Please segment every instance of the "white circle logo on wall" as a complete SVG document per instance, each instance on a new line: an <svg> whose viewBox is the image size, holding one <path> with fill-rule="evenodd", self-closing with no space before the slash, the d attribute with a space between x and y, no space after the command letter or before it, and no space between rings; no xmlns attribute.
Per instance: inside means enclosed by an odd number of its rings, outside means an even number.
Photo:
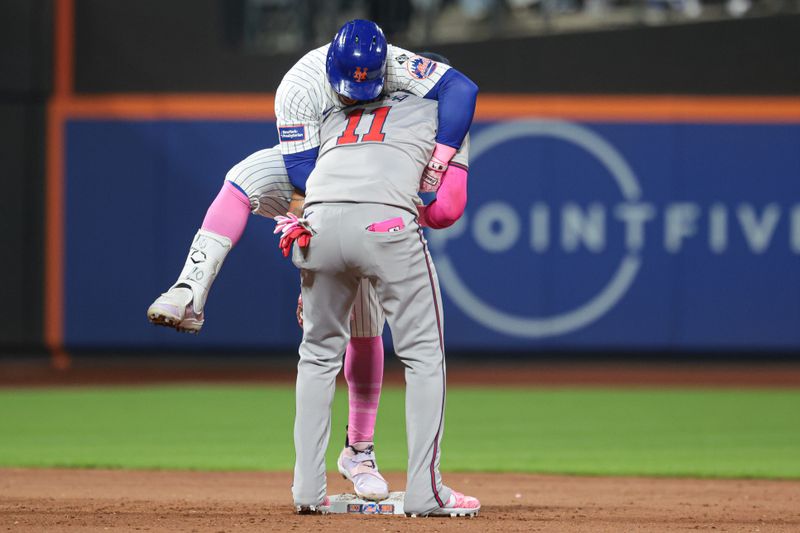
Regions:
<svg viewBox="0 0 800 533"><path fill-rule="evenodd" d="M641 266L642 261L637 252L631 249L624 255L611 278L599 292L576 308L550 316L531 317L514 315L492 306L474 294L459 275L454 263L448 256L445 249L447 240L463 232L466 225L463 220L445 232L430 232L427 237L436 256L436 266L439 277L448 295L465 314L479 323L497 332L525 338L540 338L565 334L587 326L600 318L616 305L631 286ZM562 121L533 120L527 121L507 122L483 129L470 140L470 154L473 161L495 146L514 139L529 137L548 137L574 144L589 153L605 167L613 178L624 199L629 202L637 202L641 196L640 186L629 165L613 146L594 132L577 124ZM506 240L515 238L519 228L511 228L506 237L499 235L495 242L498 247L506 249ZM492 211L500 211L507 208L502 204L487 207Z"/></svg>

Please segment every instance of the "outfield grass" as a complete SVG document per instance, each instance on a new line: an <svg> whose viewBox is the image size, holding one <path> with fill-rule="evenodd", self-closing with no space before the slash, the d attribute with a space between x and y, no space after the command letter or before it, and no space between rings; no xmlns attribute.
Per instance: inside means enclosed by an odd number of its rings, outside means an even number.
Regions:
<svg viewBox="0 0 800 533"><path fill-rule="evenodd" d="M442 466L444 470L531 472L587 474L800 478L800 390L666 390L453 388L449 390ZM294 391L289 386L154 386L150 387L0 390L0 465L224 470L231 469L290 470L293 462L292 431ZM402 389L387 388L382 398L376 440L380 464L383 470L404 470L406 454ZM343 441L347 398L339 391L336 398L329 461L331 468Z"/></svg>

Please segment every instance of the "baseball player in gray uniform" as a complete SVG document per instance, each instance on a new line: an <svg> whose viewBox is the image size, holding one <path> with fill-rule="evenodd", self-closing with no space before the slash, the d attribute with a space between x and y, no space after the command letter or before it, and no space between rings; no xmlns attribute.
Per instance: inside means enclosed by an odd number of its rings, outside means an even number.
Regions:
<svg viewBox="0 0 800 533"><path fill-rule="evenodd" d="M377 354L349 349L345 374L350 392L348 441L341 453L336 467L353 483L356 494L364 499L381 500L388 496L388 485L379 472L371 444L381 387L383 352ZM176 282L148 308L147 317L155 324L193 333L199 332L204 322L204 307L214 281L219 274L225 259L235 242L221 234L204 228L199 230L192 243L185 265ZM225 176L225 184L232 184L246 195L249 213L269 218L279 217L289 210L294 190L289 178L278 146L255 152L231 168ZM384 328L385 318L374 287L365 278L360 284L350 321L351 343L373 343L380 340ZM452 160L453 169L467 166L468 154L468 140ZM351 435L367 435L360 439ZM233 209L242 209L238 204Z"/></svg>
<svg viewBox="0 0 800 533"><path fill-rule="evenodd" d="M274 216L282 211L294 191L304 190L306 178L316 162L319 144L319 124L330 110L375 98L378 93L404 89L440 103L438 110L439 127L427 166L425 185L435 187L459 147L471 121L477 87L461 73L448 66L387 44L379 27L370 21L357 20L346 23L337 33L332 43L309 52L286 74L276 94L276 110L280 148L258 152L232 169L194 239L184 267L177 281L149 307L147 314L152 323L197 333L205 321L204 307L210 289L227 255L241 236L250 212ZM364 281L353 315L351 341L348 346L345 373L350 393L349 442L340 455L339 468L353 482L357 495L378 500L389 490L377 469L372 440L383 366L383 348L380 337L384 321L374 288ZM265 192L259 189L269 187L269 178L285 176L289 179ZM447 220L447 215L440 219L432 215L430 227ZM451 164L450 170L456 173L457 167Z"/></svg>
<svg viewBox="0 0 800 533"><path fill-rule="evenodd" d="M295 429L296 461L292 496L299 511L326 509L325 453L330 433L330 413L336 377L342 365L342 353L349 337L348 321L359 286L365 278L375 290L392 330L396 353L406 367L406 419L409 456L404 510L411 515L476 515L481 506L478 500L444 486L439 472L440 448L444 419L446 377L444 355L441 302L437 277L420 225L420 219L434 220L433 226L445 225L431 203L427 213L419 210L419 180L431 156L437 125L437 102L400 91L365 104L331 112L321 123L321 145L317 163L307 183L303 228L312 236L306 247L294 246L293 261L300 270L304 306L304 335L299 350ZM461 186L465 203L466 180Z"/></svg>

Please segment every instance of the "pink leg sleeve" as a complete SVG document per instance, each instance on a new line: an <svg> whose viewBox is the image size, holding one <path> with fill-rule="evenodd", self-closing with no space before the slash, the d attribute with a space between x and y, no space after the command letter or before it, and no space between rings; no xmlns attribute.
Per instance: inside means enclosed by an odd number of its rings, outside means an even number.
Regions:
<svg viewBox="0 0 800 533"><path fill-rule="evenodd" d="M238 188L227 180L208 210L202 224L202 229L224 236L230 239L233 245L237 243L245 229L250 211L250 203L248 197Z"/></svg>
<svg viewBox="0 0 800 533"><path fill-rule="evenodd" d="M384 363L383 339L379 337L351 338L346 351L344 366L344 373L348 386L349 398L348 439L351 445L358 442L372 442L374 437L374 431L382 384Z"/></svg>

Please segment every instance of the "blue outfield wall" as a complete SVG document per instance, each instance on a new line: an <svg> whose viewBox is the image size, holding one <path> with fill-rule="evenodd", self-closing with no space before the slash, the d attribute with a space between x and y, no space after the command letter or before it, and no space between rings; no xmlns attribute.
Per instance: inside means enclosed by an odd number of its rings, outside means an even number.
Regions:
<svg viewBox="0 0 800 533"><path fill-rule="evenodd" d="M427 233L444 293L446 342L451 349L800 349L800 124L582 123L528 120L519 122L480 122L473 125L469 199L466 216L449 231ZM294 349L301 338L293 317L299 278L292 265L277 252L271 221L253 217L241 242L229 257L208 301L206 324L200 336L192 337L148 325L144 312L153 299L175 281L191 241L228 168L253 151L276 143L275 123L254 121L110 121L81 119L67 121L65 339L67 347Z"/></svg>

